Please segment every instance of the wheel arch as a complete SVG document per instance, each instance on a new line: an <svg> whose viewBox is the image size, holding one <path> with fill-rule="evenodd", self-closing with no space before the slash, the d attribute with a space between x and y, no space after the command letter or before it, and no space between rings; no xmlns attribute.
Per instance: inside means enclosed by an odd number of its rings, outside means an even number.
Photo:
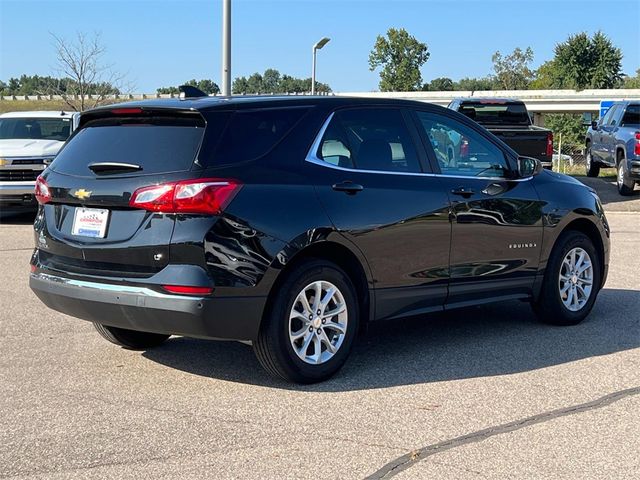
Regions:
<svg viewBox="0 0 640 480"><path fill-rule="evenodd" d="M341 243L329 239L312 243L297 251L288 261L278 274L269 292L262 320L269 314L273 299L290 271L301 263L308 260L325 260L335 264L339 267L348 275L354 286L356 292L362 327L373 317L373 303L371 299L370 288L371 278L368 274L368 268L351 249Z"/></svg>
<svg viewBox="0 0 640 480"><path fill-rule="evenodd" d="M585 218L578 218L569 222L562 230L558 238L563 234L569 231L577 231L587 236L592 242L597 252L600 266L600 284L603 285L605 277L605 247L599 230L593 222Z"/></svg>

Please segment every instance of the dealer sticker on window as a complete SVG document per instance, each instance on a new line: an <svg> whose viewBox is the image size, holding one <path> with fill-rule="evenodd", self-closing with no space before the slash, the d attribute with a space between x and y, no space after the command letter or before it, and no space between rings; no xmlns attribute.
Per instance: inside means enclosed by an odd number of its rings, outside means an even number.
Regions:
<svg viewBox="0 0 640 480"><path fill-rule="evenodd" d="M96 209L78 207L75 211L72 234L78 236L82 236L98 238L104 238L106 231L109 213L109 209Z"/></svg>

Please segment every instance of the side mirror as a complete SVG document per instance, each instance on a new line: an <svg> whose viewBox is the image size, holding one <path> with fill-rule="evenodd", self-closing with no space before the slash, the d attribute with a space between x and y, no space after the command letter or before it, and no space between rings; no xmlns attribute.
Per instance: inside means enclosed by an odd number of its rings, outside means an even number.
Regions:
<svg viewBox="0 0 640 480"><path fill-rule="evenodd" d="M525 178L539 174L543 169L542 163L537 159L529 157L520 156L517 160L518 169L518 173L521 178Z"/></svg>
<svg viewBox="0 0 640 480"><path fill-rule="evenodd" d="M598 122L594 120L591 122L591 126L593 130L598 130Z"/></svg>

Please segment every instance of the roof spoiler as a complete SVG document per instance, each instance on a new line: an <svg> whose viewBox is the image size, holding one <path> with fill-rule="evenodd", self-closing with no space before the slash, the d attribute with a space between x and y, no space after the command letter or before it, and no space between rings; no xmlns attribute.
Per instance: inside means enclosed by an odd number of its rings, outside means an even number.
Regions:
<svg viewBox="0 0 640 480"><path fill-rule="evenodd" d="M208 95L199 89L193 86L187 85L182 85L178 87L180 94L180 99L187 98L192 98L207 97Z"/></svg>

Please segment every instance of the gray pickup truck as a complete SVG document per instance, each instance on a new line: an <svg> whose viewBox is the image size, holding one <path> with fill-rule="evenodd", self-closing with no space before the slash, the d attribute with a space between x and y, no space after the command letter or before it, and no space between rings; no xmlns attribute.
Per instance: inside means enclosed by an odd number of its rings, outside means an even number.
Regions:
<svg viewBox="0 0 640 480"><path fill-rule="evenodd" d="M614 102L604 116L598 121L593 121L587 132L585 141L586 151L586 165L587 175L591 177L598 177L601 168L617 168L617 188L621 195L631 195L636 183L640 184L640 102L621 101Z"/></svg>
<svg viewBox="0 0 640 480"><path fill-rule="evenodd" d="M451 101L448 107L461 113L480 124L522 156L532 157L540 160L544 168L552 169L553 149L553 135L550 130L532 125L530 117L525 105L522 101L514 99L486 98L459 98Z"/></svg>
<svg viewBox="0 0 640 480"><path fill-rule="evenodd" d="M38 207L34 196L35 180L53 159L75 128L79 118L79 113L61 111L20 111L0 114L0 210L34 210Z"/></svg>

